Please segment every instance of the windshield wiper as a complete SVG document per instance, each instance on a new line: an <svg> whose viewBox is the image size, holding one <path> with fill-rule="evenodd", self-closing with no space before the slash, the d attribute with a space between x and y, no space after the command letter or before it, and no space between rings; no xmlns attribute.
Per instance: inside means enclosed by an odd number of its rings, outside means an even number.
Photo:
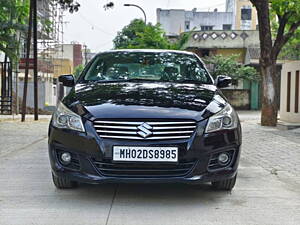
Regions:
<svg viewBox="0 0 300 225"><path fill-rule="evenodd" d="M133 79L128 79L124 81L135 82L143 81L142 82L144 81L149 82L157 82L157 80L148 79L142 78L131 78Z"/></svg>
<svg viewBox="0 0 300 225"><path fill-rule="evenodd" d="M204 84L206 83L197 80L187 79L183 80L179 80L175 82L182 83L191 83L200 84Z"/></svg>
<svg viewBox="0 0 300 225"><path fill-rule="evenodd" d="M116 80L97 80L92 82L99 83L111 83L120 82L124 82L124 80L118 80L120 79Z"/></svg>
<svg viewBox="0 0 300 225"><path fill-rule="evenodd" d="M147 79L139 78L135 78L131 79L123 79L107 80L100 80L92 81L90 82L101 83L111 83L126 82L146 82L144 81L151 82L155 82L156 80Z"/></svg>
<svg viewBox="0 0 300 225"><path fill-rule="evenodd" d="M157 80L141 78L133 78L131 79L124 79L106 80L100 80L92 81L90 82L101 83L111 83L134 82L163 82L186 83L203 84L207 84L207 83L196 80L189 79L181 80Z"/></svg>

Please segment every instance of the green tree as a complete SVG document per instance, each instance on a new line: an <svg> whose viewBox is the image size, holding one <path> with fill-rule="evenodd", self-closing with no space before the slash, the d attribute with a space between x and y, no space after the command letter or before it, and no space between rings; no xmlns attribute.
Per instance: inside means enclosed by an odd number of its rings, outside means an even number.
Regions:
<svg viewBox="0 0 300 225"><path fill-rule="evenodd" d="M77 66L74 68L73 76L74 74L75 79L77 79L80 75L84 68L84 65L81 64Z"/></svg>
<svg viewBox="0 0 300 225"><path fill-rule="evenodd" d="M207 57L203 59L204 61L207 65L212 76L215 78L219 75L225 75L231 77L234 81L243 80L256 81L260 79L260 78L255 68L238 63L237 59L238 59L239 55L224 56L220 55L214 55L216 56Z"/></svg>
<svg viewBox="0 0 300 225"><path fill-rule="evenodd" d="M181 49L188 39L190 33L183 34L180 39L176 43L172 43L167 39L163 30L159 24L153 25L151 23L145 24L141 19L135 19L128 25L123 28L117 35L113 41L115 49L130 49L137 48L146 49L144 48L151 49Z"/></svg>
<svg viewBox="0 0 300 225"><path fill-rule="evenodd" d="M27 31L29 12L29 8L30 0L0 0L0 51L4 52L5 54L11 61L16 63L19 55L20 35L26 33ZM50 0L53 2L50 4L59 4L63 10L68 10L72 13L78 11L80 5L77 1L71 0ZM41 20L44 29L49 29L50 25L51 25L49 20ZM51 32L51 30L46 30L47 32Z"/></svg>
<svg viewBox="0 0 300 225"><path fill-rule="evenodd" d="M299 60L300 60L300 30L298 30L295 33L294 37L289 40L285 46L284 45L279 55L279 58L282 59Z"/></svg>
<svg viewBox="0 0 300 225"><path fill-rule="evenodd" d="M294 34L282 48L278 56L279 59L296 60L300 60L300 28L298 28L295 32ZM279 27L279 25L276 13L275 11L271 9L270 14L271 20L272 38L275 39L277 34L277 31Z"/></svg>
<svg viewBox="0 0 300 225"><path fill-rule="evenodd" d="M26 26L29 13L29 0L0 0L0 51L4 52L10 59L12 61L18 57L19 47L19 37L20 33L25 32L27 26Z"/></svg>
<svg viewBox="0 0 300 225"><path fill-rule="evenodd" d="M54 4L55 3L58 3L61 7L62 9L67 10L71 13L76 12L79 10L80 5L77 1L71 0L52 0Z"/></svg>
<svg viewBox="0 0 300 225"><path fill-rule="evenodd" d="M278 90L276 90L276 84L278 79L276 71L276 63L278 56L283 48L294 35L300 25L300 0L250 0L257 9L257 13L259 26L260 46L261 49L260 64L262 79L263 94L262 101L262 105L261 124L264 126L276 126L277 124L278 109L277 100ZM275 37L275 41L273 43L271 24L271 15L273 13L278 17L278 29L273 33Z"/></svg>

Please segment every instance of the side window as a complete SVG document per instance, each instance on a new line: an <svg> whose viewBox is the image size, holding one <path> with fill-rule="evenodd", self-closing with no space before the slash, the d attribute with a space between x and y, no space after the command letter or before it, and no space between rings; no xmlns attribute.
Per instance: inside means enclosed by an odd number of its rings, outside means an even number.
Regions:
<svg viewBox="0 0 300 225"><path fill-rule="evenodd" d="M223 24L223 30L231 30L232 28L231 24Z"/></svg>
<svg viewBox="0 0 300 225"><path fill-rule="evenodd" d="M190 29L190 21L185 21L185 31L189 31Z"/></svg>
<svg viewBox="0 0 300 225"><path fill-rule="evenodd" d="M213 30L213 26L201 26L201 29L202 31L206 31Z"/></svg>
<svg viewBox="0 0 300 225"><path fill-rule="evenodd" d="M252 9L250 8L242 8L241 11L241 20L251 20L252 16Z"/></svg>

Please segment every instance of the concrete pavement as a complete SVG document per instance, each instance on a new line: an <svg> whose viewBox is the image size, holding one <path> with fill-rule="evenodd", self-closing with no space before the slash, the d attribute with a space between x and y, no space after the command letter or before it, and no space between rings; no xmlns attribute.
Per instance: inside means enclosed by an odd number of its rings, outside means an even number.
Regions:
<svg viewBox="0 0 300 225"><path fill-rule="evenodd" d="M57 190L52 184L47 152L47 121L22 123L16 122L0 122L0 225L24 224L63 225L91 224L108 225L130 225L134 224L157 225L195 224L252 225L300 225L300 179L298 171L300 164L297 164L299 159L299 143L294 140L297 133L287 133L271 128L262 128L258 126L258 114L240 114L243 122L244 139L240 168L236 188L231 192L220 192L211 190L209 185L194 186L180 185L144 185L140 184L100 185L81 185L78 189L70 190ZM289 160L292 164L295 169L290 169L288 165ZM277 162L275 155L279 154L281 158Z"/></svg>

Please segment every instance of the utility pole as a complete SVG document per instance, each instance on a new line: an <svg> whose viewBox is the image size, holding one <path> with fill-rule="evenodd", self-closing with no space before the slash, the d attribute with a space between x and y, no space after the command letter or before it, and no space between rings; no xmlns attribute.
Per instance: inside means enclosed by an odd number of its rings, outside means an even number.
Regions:
<svg viewBox="0 0 300 225"><path fill-rule="evenodd" d="M38 120L38 63L37 44L37 0L31 0L32 7L33 11L32 10L33 16L33 43L34 61L34 120Z"/></svg>
<svg viewBox="0 0 300 225"><path fill-rule="evenodd" d="M30 6L29 21L28 32L27 36L26 57L25 65L26 63L25 70L24 84L23 93L22 111L22 115L21 120L23 122L25 121L26 109L27 92L28 82L29 65L30 51L31 40L32 26L32 10L33 12L32 4L32 0L31 1Z"/></svg>
<svg viewBox="0 0 300 225"><path fill-rule="evenodd" d="M15 89L16 101L16 105L15 112L18 116L20 110L19 109L19 99L18 94L19 96L18 87L19 89L18 82L18 78L19 80L18 74L19 76L19 70L17 66L15 73Z"/></svg>

